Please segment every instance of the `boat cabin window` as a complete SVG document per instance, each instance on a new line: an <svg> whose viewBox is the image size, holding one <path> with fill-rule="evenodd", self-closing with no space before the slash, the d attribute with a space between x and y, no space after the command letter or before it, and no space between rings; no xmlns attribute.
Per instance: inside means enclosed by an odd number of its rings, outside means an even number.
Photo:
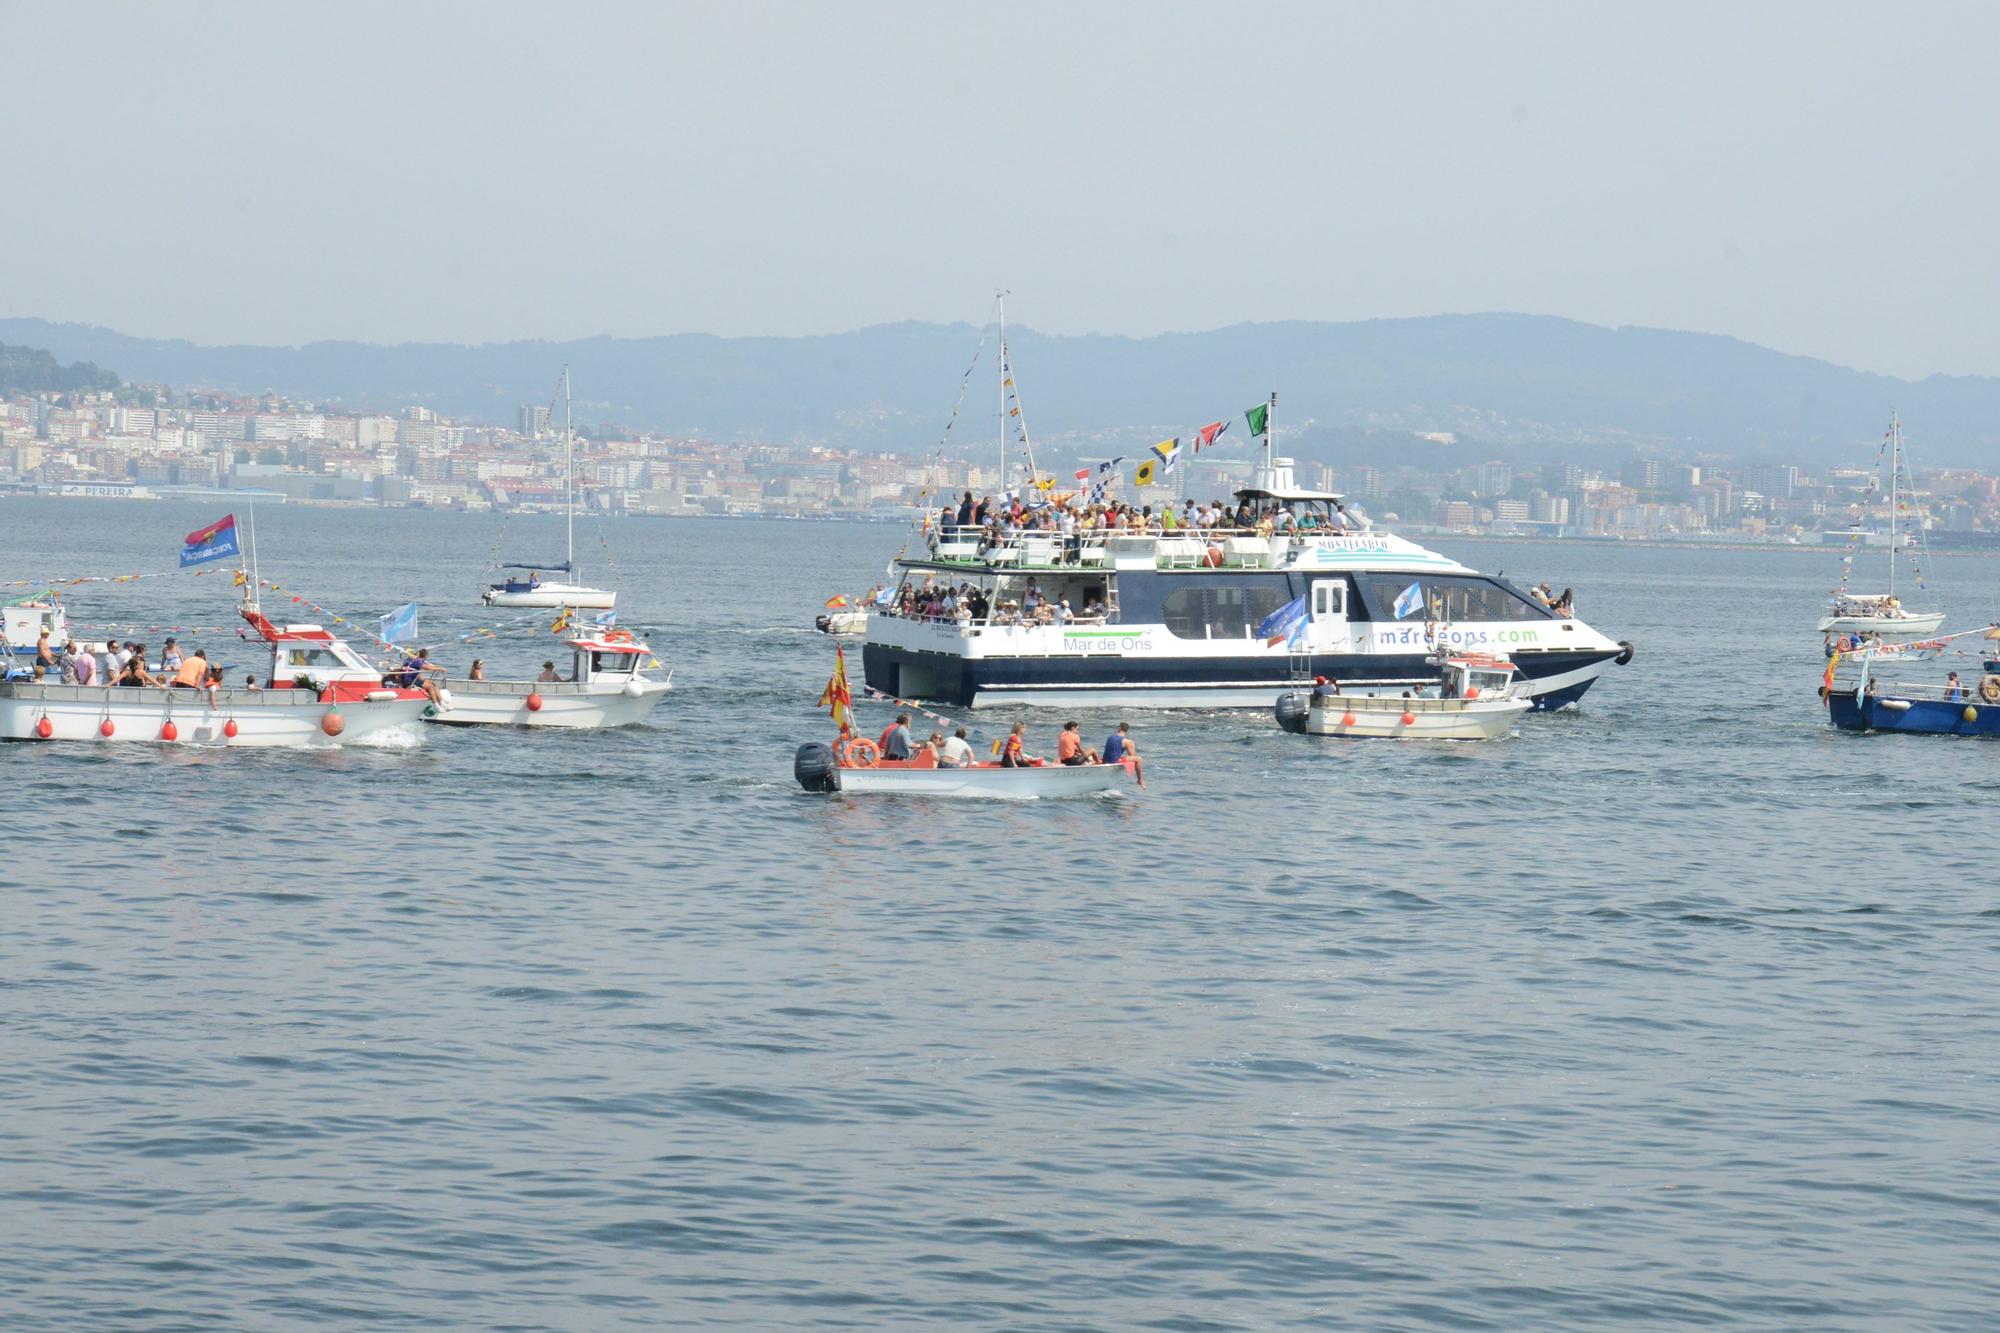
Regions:
<svg viewBox="0 0 2000 1333"><path fill-rule="evenodd" d="M1289 588L1283 580L1265 579L1253 584L1231 584L1207 575L1167 593L1163 601L1162 621L1170 633L1182 639L1245 638L1265 619L1291 599Z"/></svg>
<svg viewBox="0 0 2000 1333"><path fill-rule="evenodd" d="M1508 687L1510 678L1507 673L1495 671L1474 671L1469 674L1469 684L1482 694L1504 692Z"/></svg>
<svg viewBox="0 0 2000 1333"><path fill-rule="evenodd" d="M1394 620L1394 605L1413 581L1421 585L1424 609L1405 619L1432 617L1447 621L1516 621L1550 619L1553 613L1495 581L1479 576L1426 574L1413 577L1407 574L1376 573L1363 576L1362 583L1379 619Z"/></svg>
<svg viewBox="0 0 2000 1333"><path fill-rule="evenodd" d="M601 652L593 652L591 656L590 669L593 675L630 674L636 667L639 660L637 654Z"/></svg>
<svg viewBox="0 0 2000 1333"><path fill-rule="evenodd" d="M1346 584L1340 580L1323 579L1313 582L1312 613L1315 619L1336 619L1345 616Z"/></svg>

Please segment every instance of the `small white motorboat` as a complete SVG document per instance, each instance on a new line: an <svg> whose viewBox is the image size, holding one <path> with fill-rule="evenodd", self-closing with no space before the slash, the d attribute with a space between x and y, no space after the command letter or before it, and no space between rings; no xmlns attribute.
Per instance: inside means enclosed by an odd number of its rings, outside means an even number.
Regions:
<svg viewBox="0 0 2000 1333"><path fill-rule="evenodd" d="M616 592L565 582L540 580L538 572L532 571L527 579L510 578L491 585L482 594L482 600L487 606L538 609L572 608L579 609L612 609L616 602Z"/></svg>
<svg viewBox="0 0 2000 1333"><path fill-rule="evenodd" d="M1086 796L1110 790L1136 779L1135 761L1070 765L1037 762L1023 767L981 762L961 767L940 767L933 756L910 760L881 759L873 742L861 737L849 737L835 744L809 743L801 746L795 757L795 776L806 791L857 794L895 793L939 797L964 797L1027 800Z"/></svg>
<svg viewBox="0 0 2000 1333"><path fill-rule="evenodd" d="M1390 685L1344 689L1338 683L1319 680L1312 690L1287 693L1279 698L1274 709L1280 726L1295 733L1329 736L1413 739L1483 740L1504 736L1533 705L1529 698L1517 697L1515 667L1508 661L1486 657L1456 656L1443 659L1438 685L1399 690Z"/></svg>
<svg viewBox="0 0 2000 1333"><path fill-rule="evenodd" d="M573 654L570 675L555 681L446 679L439 706L425 720L446 725L495 725L595 729L633 725L643 721L671 686L671 673L662 680L645 675L645 664L657 665L650 648L627 630L603 629L566 641Z"/></svg>
<svg viewBox="0 0 2000 1333"><path fill-rule="evenodd" d="M831 609L815 618L815 628L823 633L839 636L851 636L865 634L867 627L867 611L862 608Z"/></svg>

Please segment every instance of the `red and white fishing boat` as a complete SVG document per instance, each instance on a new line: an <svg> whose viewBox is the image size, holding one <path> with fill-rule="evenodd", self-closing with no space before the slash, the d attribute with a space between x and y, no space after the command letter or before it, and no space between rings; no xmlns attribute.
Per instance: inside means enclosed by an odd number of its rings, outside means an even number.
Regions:
<svg viewBox="0 0 2000 1333"><path fill-rule="evenodd" d="M658 666L651 649L628 630L601 628L566 641L573 655L569 676L553 681L447 679L439 704L425 720L446 725L500 725L594 729L633 725L643 721L671 686L671 672L664 680L645 675L647 664Z"/></svg>
<svg viewBox="0 0 2000 1333"><path fill-rule="evenodd" d="M84 686L16 679L0 683L0 739L125 741L239 747L269 747L346 744L416 723L431 701L425 691L384 686L381 674L323 626L306 624L275 626L263 616L247 586L241 613L271 652L264 688L88 685Z"/></svg>

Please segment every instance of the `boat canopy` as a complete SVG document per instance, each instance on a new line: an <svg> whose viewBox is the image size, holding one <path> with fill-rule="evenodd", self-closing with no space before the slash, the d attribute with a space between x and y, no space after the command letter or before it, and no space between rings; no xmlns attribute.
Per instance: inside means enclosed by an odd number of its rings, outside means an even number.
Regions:
<svg viewBox="0 0 2000 1333"><path fill-rule="evenodd" d="M1344 498L1342 494L1304 489L1272 489L1253 485L1238 489L1233 493L1238 499L1271 500L1280 502L1297 501L1337 502Z"/></svg>
<svg viewBox="0 0 2000 1333"><path fill-rule="evenodd" d="M507 569L521 569L533 571L547 570L569 572L572 565L568 560L561 562L522 563L510 562L502 563L498 568Z"/></svg>

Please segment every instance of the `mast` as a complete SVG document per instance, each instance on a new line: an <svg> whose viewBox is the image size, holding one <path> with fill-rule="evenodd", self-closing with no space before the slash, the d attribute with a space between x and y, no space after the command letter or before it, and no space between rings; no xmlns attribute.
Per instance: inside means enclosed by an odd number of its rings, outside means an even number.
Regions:
<svg viewBox="0 0 2000 1333"><path fill-rule="evenodd" d="M1267 471L1274 466L1276 423L1276 394L1274 389L1268 399L1264 452L1264 463Z"/></svg>
<svg viewBox="0 0 2000 1333"><path fill-rule="evenodd" d="M998 316L999 353L998 398L998 487L1004 494L1005 486L1007 443L1007 380L1009 376L1005 325L1004 304L1005 290L995 293Z"/></svg>
<svg viewBox="0 0 2000 1333"><path fill-rule="evenodd" d="M571 414L571 393L569 369L565 364L563 375L566 466L565 495L566 519L566 579L572 582L575 578L573 546L574 490L574 441Z"/></svg>
<svg viewBox="0 0 2000 1333"><path fill-rule="evenodd" d="M1892 412L1891 447L1891 485L1889 531L1890 554L1888 560L1888 596L1893 599L1895 591L1895 577L1897 557L1899 553L1897 541L1898 501L1898 487L1900 468L1900 435L1899 416Z"/></svg>

